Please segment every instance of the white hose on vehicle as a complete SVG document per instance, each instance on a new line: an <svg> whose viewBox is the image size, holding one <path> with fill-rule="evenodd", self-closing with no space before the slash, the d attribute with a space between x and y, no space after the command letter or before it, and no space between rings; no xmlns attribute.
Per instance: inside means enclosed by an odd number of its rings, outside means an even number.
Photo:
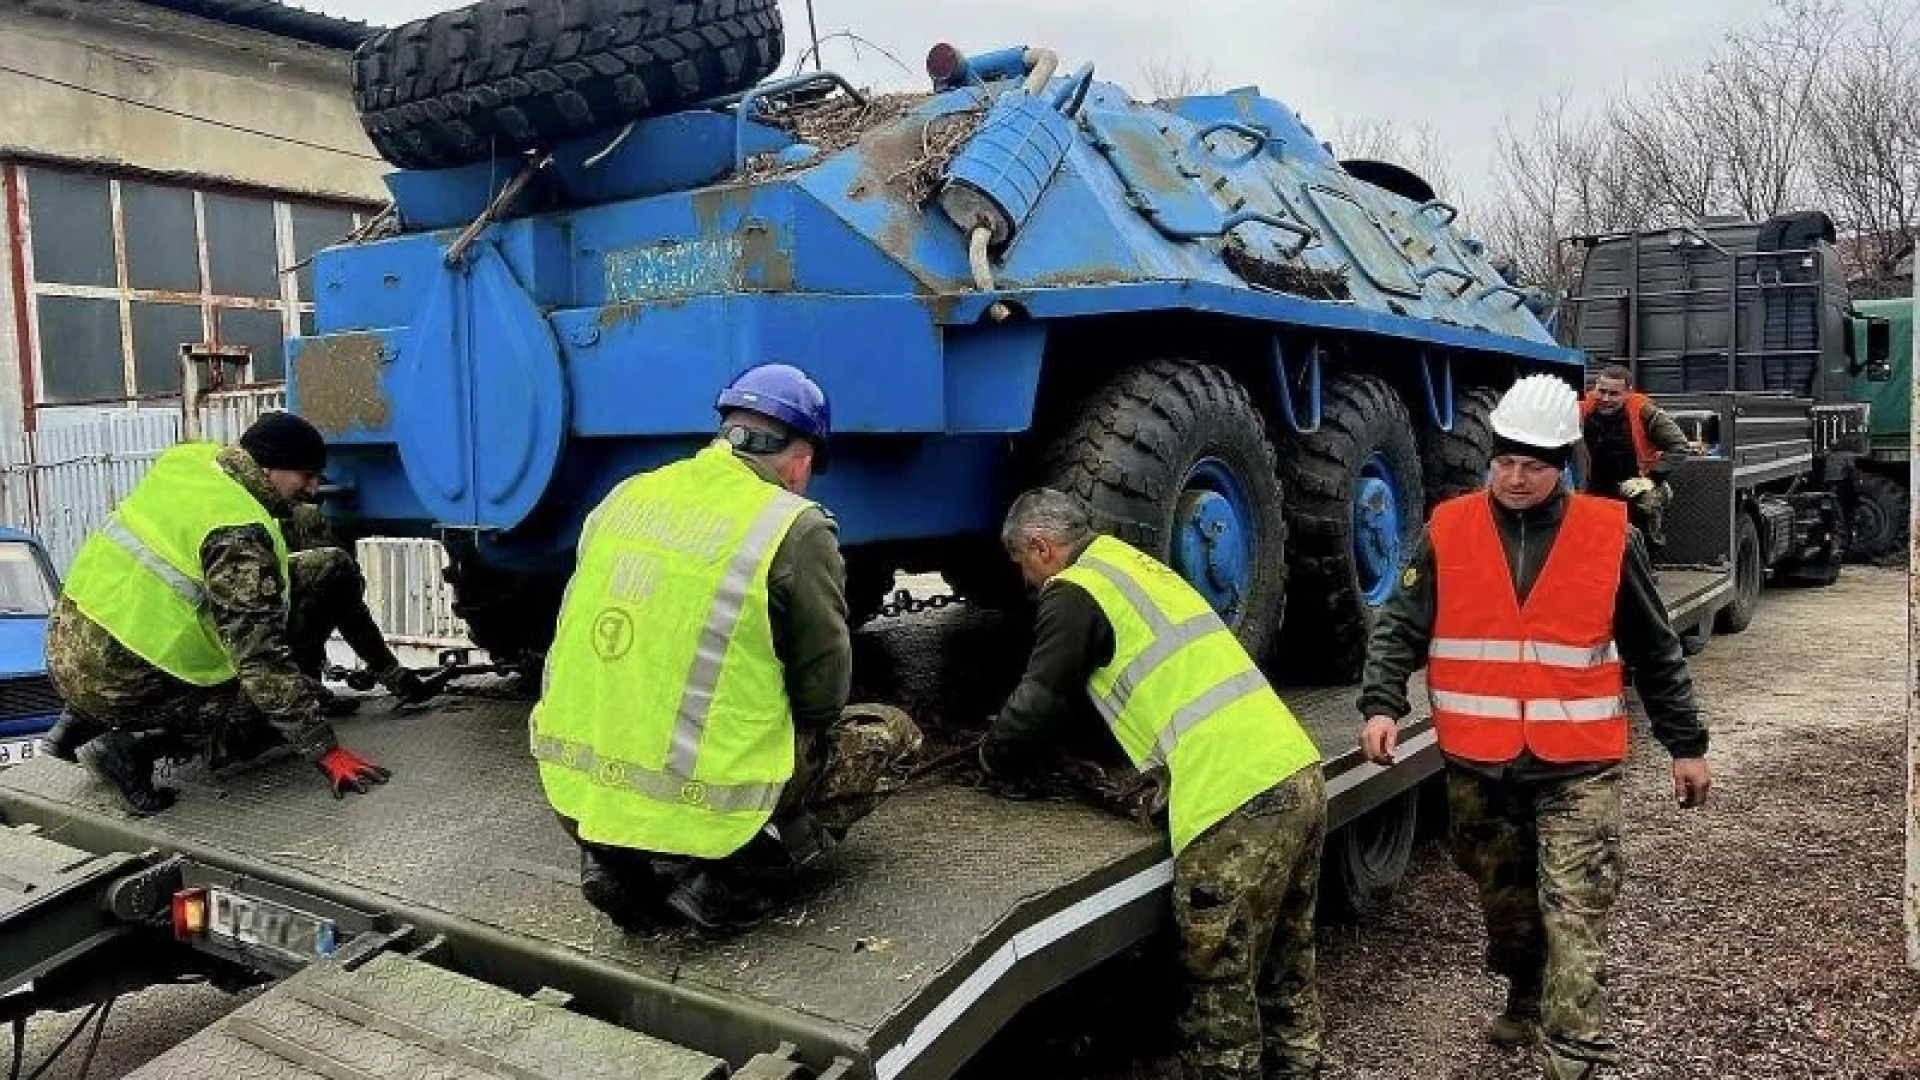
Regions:
<svg viewBox="0 0 1920 1080"><path fill-rule="evenodd" d="M1037 94L1051 80L1058 66L1058 57L1052 50L1041 48L1028 48L1022 57L1028 68L1028 74L1022 86L1023 91L1030 95Z"/></svg>
<svg viewBox="0 0 1920 1080"><path fill-rule="evenodd" d="M969 263L975 287L983 292L997 291L988 251L992 231L985 225L975 227L970 234L968 250ZM996 301L988 308L988 315L995 322L1005 321L1011 314L1011 310L1002 302Z"/></svg>

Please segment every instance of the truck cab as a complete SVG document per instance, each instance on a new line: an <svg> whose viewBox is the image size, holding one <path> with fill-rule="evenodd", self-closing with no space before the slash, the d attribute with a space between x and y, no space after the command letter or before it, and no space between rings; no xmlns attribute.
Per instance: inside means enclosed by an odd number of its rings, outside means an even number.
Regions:
<svg viewBox="0 0 1920 1080"><path fill-rule="evenodd" d="M44 650L47 620L60 586L48 554L34 536L16 529L0 528L0 768L16 764L35 756L39 735L52 726L61 711L60 701L46 673Z"/></svg>

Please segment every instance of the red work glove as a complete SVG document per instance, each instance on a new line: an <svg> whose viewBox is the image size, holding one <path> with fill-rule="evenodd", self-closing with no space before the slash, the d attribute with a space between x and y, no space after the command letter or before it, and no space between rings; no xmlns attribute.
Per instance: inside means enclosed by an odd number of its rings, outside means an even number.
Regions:
<svg viewBox="0 0 1920 1080"><path fill-rule="evenodd" d="M386 782L391 776L390 770L379 766L343 747L337 747L316 760L316 766L326 778L336 799L341 799L348 790L364 795L375 785Z"/></svg>

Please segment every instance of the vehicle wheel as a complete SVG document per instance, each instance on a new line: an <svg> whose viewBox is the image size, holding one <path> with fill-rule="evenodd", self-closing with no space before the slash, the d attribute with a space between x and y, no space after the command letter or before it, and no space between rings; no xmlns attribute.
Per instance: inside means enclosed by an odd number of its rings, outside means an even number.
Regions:
<svg viewBox="0 0 1920 1080"><path fill-rule="evenodd" d="M1356 923L1379 913L1389 901L1409 865L1419 822L1419 793L1409 790L1346 825L1329 838L1323 860L1322 913L1335 922Z"/></svg>
<svg viewBox="0 0 1920 1080"><path fill-rule="evenodd" d="M969 544L961 553L941 563L941 574L953 592L976 608L1005 611L1020 611L1031 599L1018 571L1005 556L997 537L977 545Z"/></svg>
<svg viewBox="0 0 1920 1080"><path fill-rule="evenodd" d="M1455 399L1453 431L1447 432L1428 427L1421 430L1421 458L1428 510L1446 499L1483 488L1494 444L1490 415L1500 396L1500 391L1490 387L1474 387L1461 392Z"/></svg>
<svg viewBox="0 0 1920 1080"><path fill-rule="evenodd" d="M428 169L467 164L551 144L751 87L778 67L783 49L783 23L775 0L586 0L487 0L380 32L359 45L353 60L353 90L363 127L381 156L401 168Z"/></svg>
<svg viewBox="0 0 1920 1080"><path fill-rule="evenodd" d="M475 646L486 651L492 662L517 672L525 689L538 688L546 652L551 646L568 574L512 573L487 566L468 550L448 544L449 564L444 576L454 591L453 613L467 625L469 638Z"/></svg>
<svg viewBox="0 0 1920 1080"><path fill-rule="evenodd" d="M1856 491L1851 505L1848 556L1852 561L1872 561L1905 549L1908 543L1910 500L1906 487L1893 478L1878 473L1862 472L1856 476Z"/></svg>
<svg viewBox="0 0 1920 1080"><path fill-rule="evenodd" d="M856 553L849 553L846 560L846 595L849 629L858 629L876 616L892 592L895 581L895 572L882 561Z"/></svg>
<svg viewBox="0 0 1920 1080"><path fill-rule="evenodd" d="M1289 601L1295 612L1282 642L1282 663L1289 674L1313 683L1338 684L1358 679L1373 613L1395 589L1404 555L1419 535L1425 494L1420 456L1408 412L1397 394L1383 380L1367 375L1344 374L1333 378L1323 394L1322 421L1317 432L1292 436L1283 450L1283 478L1288 491L1291 583Z"/></svg>
<svg viewBox="0 0 1920 1080"><path fill-rule="evenodd" d="M1762 589L1764 572L1758 528L1751 514L1741 512L1737 514L1735 542L1734 603L1718 612L1715 629L1724 634L1735 634L1744 631L1750 624L1755 614Z"/></svg>
<svg viewBox="0 0 1920 1080"><path fill-rule="evenodd" d="M1082 402L1064 433L1044 443L1035 471L1040 482L1077 495L1092 506L1097 527L1165 561L1205 596L1256 659L1264 654L1284 617L1286 524L1275 454L1261 415L1242 386L1219 367L1185 360L1162 360L1127 369Z"/></svg>

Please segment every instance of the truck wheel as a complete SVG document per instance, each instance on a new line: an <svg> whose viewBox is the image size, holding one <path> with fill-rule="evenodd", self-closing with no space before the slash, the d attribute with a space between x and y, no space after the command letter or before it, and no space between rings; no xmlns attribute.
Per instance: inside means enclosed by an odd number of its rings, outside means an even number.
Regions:
<svg viewBox="0 0 1920 1080"><path fill-rule="evenodd" d="M1456 396L1453 430L1447 433L1431 427L1421 429L1421 458L1428 510L1448 498L1483 489L1495 438L1488 419L1502 392L1490 387L1473 387Z"/></svg>
<svg viewBox="0 0 1920 1080"><path fill-rule="evenodd" d="M1762 589L1764 572L1758 528L1751 514L1741 512L1737 514L1735 544L1734 601L1716 616L1716 630L1725 634L1738 634L1749 626L1755 614Z"/></svg>
<svg viewBox="0 0 1920 1080"><path fill-rule="evenodd" d="M1286 581L1286 524L1276 458L1262 418L1244 388L1220 367L1184 360L1162 360L1127 369L1082 402L1065 433L1044 444L1035 472L1041 483L1078 495L1092 506L1098 527L1168 563L1207 598L1254 658L1263 656L1283 618Z"/></svg>
<svg viewBox="0 0 1920 1080"><path fill-rule="evenodd" d="M1856 476L1856 492L1852 500L1848 557L1855 561L1873 561L1905 549L1908 543L1910 503L1907 488L1893 478L1878 473L1862 472Z"/></svg>
<svg viewBox="0 0 1920 1080"><path fill-rule="evenodd" d="M1355 924L1380 912L1389 901L1409 865L1419 823L1419 792L1408 790L1343 827L1330 837L1323 858L1322 906L1324 915L1337 922Z"/></svg>
<svg viewBox="0 0 1920 1080"><path fill-rule="evenodd" d="M750 87L777 68L783 49L783 26L776 0L590 0L487 0L382 32L361 43L353 58L353 90L363 127L381 156L403 169L427 169L454 166L541 147Z"/></svg>
<svg viewBox="0 0 1920 1080"><path fill-rule="evenodd" d="M1421 457L1409 415L1401 399L1383 380L1367 375L1343 374L1333 378L1323 394L1322 422L1317 432L1291 437L1283 450L1283 478L1288 490L1292 618L1282 644L1283 664L1290 674L1318 683L1351 682L1359 677L1373 613L1395 589L1404 555L1415 541L1422 523L1425 494Z"/></svg>

